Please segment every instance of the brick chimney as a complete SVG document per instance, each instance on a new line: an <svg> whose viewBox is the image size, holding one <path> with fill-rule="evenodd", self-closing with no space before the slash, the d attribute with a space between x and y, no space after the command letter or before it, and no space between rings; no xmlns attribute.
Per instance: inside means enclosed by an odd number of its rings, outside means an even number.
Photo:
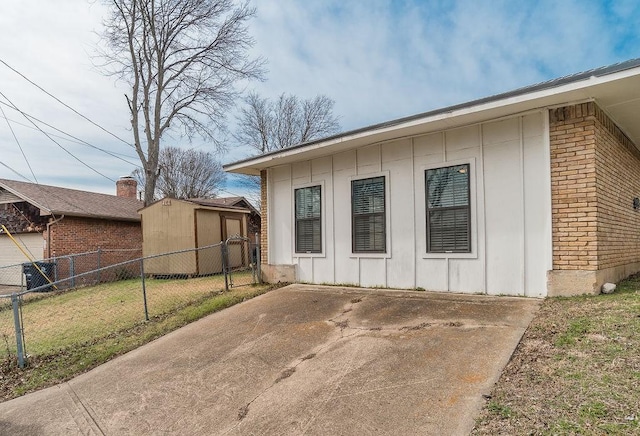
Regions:
<svg viewBox="0 0 640 436"><path fill-rule="evenodd" d="M116 195L119 197L133 198L137 198L137 184L136 180L129 176L122 176L116 183Z"/></svg>

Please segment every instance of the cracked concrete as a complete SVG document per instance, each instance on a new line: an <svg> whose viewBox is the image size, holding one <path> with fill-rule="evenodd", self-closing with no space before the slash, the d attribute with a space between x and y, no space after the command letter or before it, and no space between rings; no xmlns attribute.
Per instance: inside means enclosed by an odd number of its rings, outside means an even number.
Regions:
<svg viewBox="0 0 640 436"><path fill-rule="evenodd" d="M473 426L473 419L539 305L539 300L300 285L292 285L211 315L61 385L0 404L0 433L18 435L47 434L131 434L310 435L333 434L467 434Z"/></svg>

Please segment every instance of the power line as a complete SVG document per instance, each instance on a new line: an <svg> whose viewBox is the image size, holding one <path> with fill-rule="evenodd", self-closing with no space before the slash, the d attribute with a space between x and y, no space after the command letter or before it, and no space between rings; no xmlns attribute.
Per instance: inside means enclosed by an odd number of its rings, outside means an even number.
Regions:
<svg viewBox="0 0 640 436"><path fill-rule="evenodd" d="M14 173L19 177L25 180L30 183L33 183L30 179L20 173L3 162L0 161L0 164ZM25 159L33 176L36 181L36 186L38 186L41 190L39 182L38 183L34 173L25 155ZM50 209L51 209L46 196L45 197L45 206ZM14 138L17 140L17 139L14 134Z"/></svg>
<svg viewBox="0 0 640 436"><path fill-rule="evenodd" d="M81 117L100 129L122 142L135 149L134 145L121 138L95 122L86 116L67 104L34 82L23 74L5 62L4 60L0 59L0 63L4 64L8 68L20 76L28 82L55 100Z"/></svg>
<svg viewBox="0 0 640 436"><path fill-rule="evenodd" d="M76 156L54 139L50 135L44 131L36 124L23 112L13 104L13 102L0 91L0 95L8 101L12 105L15 110L19 112L31 123L42 133L50 140L60 147L64 151L76 160L86 167L98 174L111 181L115 183L115 180L107 176L89 165Z"/></svg>
<svg viewBox="0 0 640 436"><path fill-rule="evenodd" d="M131 162L119 156L123 156L132 159L136 159L136 157L120 153L113 152L94 145L73 135L68 133L29 114L23 112L22 115L38 122L66 136L67 137L51 134L51 136L84 145L102 152L127 163L139 167L141 166L136 163ZM3 118L16 124L34 130L40 130L36 128L10 119L5 115L3 110ZM4 102L0 101L1 104L15 110L14 107Z"/></svg>
<svg viewBox="0 0 640 436"><path fill-rule="evenodd" d="M69 201L68 199L56 194L45 188L53 186L43 185L39 183L35 183L31 180L20 173L6 164L0 160L0 164L15 174L29 183L35 184L44 194L44 199L45 205L55 220L56 217L47 199L48 197L52 197L56 198L61 201L82 211L88 216L93 217L98 217L97 214Z"/></svg>
<svg viewBox="0 0 640 436"><path fill-rule="evenodd" d="M0 161L0 165L4 166L6 168L15 174L19 177L27 181L28 182L32 183L32 181L25 176L20 173L12 168L6 164L4 162Z"/></svg>
<svg viewBox="0 0 640 436"><path fill-rule="evenodd" d="M6 116L2 107L0 107L0 111L5 119L14 139L17 144L26 163L30 171L33 176L35 181L37 182L37 179L34 172L32 168L16 135L13 129L9 120Z"/></svg>

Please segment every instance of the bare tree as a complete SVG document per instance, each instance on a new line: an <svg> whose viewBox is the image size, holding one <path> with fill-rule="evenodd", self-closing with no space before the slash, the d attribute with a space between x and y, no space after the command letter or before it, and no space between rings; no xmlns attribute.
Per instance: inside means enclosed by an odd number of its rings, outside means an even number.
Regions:
<svg viewBox="0 0 640 436"><path fill-rule="evenodd" d="M157 198L166 196L168 197L185 199L192 198L213 198L217 196L220 189L225 180L226 175L221 165L211 153L192 149L183 149L176 147L168 147L162 149L159 156L159 174L154 195ZM145 186L144 173L140 168L131 173L140 185Z"/></svg>
<svg viewBox="0 0 640 436"><path fill-rule="evenodd" d="M261 153L282 149L337 133L340 129L338 118L332 114L335 102L327 96L321 95L317 96L312 99L302 100L295 96L282 94L274 101L263 98L254 92L245 97L245 105L241 109L237 119L238 123L234 136L239 145L249 145ZM260 178L255 176L244 176L238 181L255 204L260 205Z"/></svg>
<svg viewBox="0 0 640 436"><path fill-rule="evenodd" d="M263 60L251 59L248 53L254 42L247 32L246 24L256 11L246 2L236 5L235 0L105 0L110 7L110 14L105 21L105 34L106 48L102 55L105 59L104 70L126 81L132 87L126 96L131 122L134 144L145 174L145 204L152 202L156 187L161 139L169 128L182 127L182 133L190 137L196 133L222 147L215 134L224 130L223 122L225 114L239 94L236 85L239 81L262 78Z"/></svg>
<svg viewBox="0 0 640 436"><path fill-rule="evenodd" d="M312 140L321 138L338 132L340 128L338 118L332 114L335 102L327 96L321 95L317 96L312 99L300 100L297 96L281 94L275 102L251 92L245 99L245 105L240 111L235 139L242 145L249 145L261 153L285 148Z"/></svg>

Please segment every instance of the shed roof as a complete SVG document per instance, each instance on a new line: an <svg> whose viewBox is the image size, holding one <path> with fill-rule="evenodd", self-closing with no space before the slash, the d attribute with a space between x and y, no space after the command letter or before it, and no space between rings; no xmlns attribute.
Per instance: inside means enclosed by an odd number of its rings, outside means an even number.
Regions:
<svg viewBox="0 0 640 436"><path fill-rule="evenodd" d="M162 199L158 200L147 206L142 208L138 212L140 213L145 210L165 202L166 200L183 202L192 204L196 207L213 210L246 213L252 213L252 208L227 204L226 203L223 198L206 199L202 198L188 199L177 199L169 197L163 197ZM229 197L232 198L238 198L242 199L245 197Z"/></svg>
<svg viewBox="0 0 640 436"><path fill-rule="evenodd" d="M478 123L494 119L577 102L595 101L635 144L640 144L640 123L638 119L640 112L640 58L566 76L495 95L354 130L224 165L225 171L256 175L263 169L278 165L316 158L353 149L360 146L399 138L415 136Z"/></svg>
<svg viewBox="0 0 640 436"><path fill-rule="evenodd" d="M236 196L232 197L220 197L209 199L203 199L199 198L188 200L191 201L198 202L202 202L208 204L222 206L229 206L242 207L250 210L250 211L259 215L259 211L243 196Z"/></svg>
<svg viewBox="0 0 640 436"><path fill-rule="evenodd" d="M61 215L127 221L140 221L140 217L137 211L144 203L136 199L72 189L5 179L0 179L0 191L4 190L18 198L31 204L40 209L40 214L44 216L49 215Z"/></svg>

